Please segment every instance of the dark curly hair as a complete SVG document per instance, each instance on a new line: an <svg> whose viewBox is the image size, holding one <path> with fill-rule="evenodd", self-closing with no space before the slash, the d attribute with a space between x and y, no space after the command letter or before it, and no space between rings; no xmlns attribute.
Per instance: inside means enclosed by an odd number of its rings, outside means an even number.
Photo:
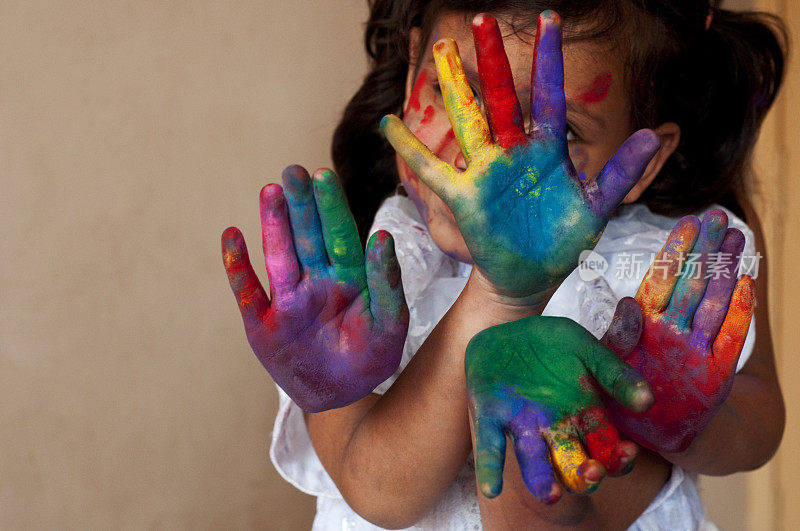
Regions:
<svg viewBox="0 0 800 531"><path fill-rule="evenodd" d="M439 15L446 12L462 12L468 17L483 11L504 14L535 24L535 18L542 9L555 9L565 22L565 39L606 38L622 50L627 69L633 128L654 127L665 122L678 122L682 132L680 144L640 200L655 212L679 216L718 201L741 214L736 199L742 190L759 127L775 99L783 78L788 40L784 24L774 15L756 12L735 12L720 8L721 0L465 0L369 0L370 16L366 26L365 43L370 60L370 71L345 109L332 141L332 155L335 168L341 178L363 240L382 200L396 189L398 181L394 152L377 127L385 113L401 114L408 69L416 67L409 62L410 31L415 26L421 28L421 42L425 47ZM570 33L570 23L580 27L580 33Z"/></svg>

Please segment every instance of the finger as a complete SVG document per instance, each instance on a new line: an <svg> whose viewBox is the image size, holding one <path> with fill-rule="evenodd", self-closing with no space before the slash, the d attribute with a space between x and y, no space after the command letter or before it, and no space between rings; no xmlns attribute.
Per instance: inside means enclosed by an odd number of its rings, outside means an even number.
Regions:
<svg viewBox="0 0 800 531"><path fill-rule="evenodd" d="M686 216L679 220L669 235L665 244L649 268L639 288L635 297L641 308L643 315L647 315L660 313L668 304L675 284L680 273L680 268L685 256L692 248L697 238L700 222L695 216Z"/></svg>
<svg viewBox="0 0 800 531"><path fill-rule="evenodd" d="M442 161L435 155L420 141L414 135L402 121L396 115L387 115L381 121L380 126L384 135L400 156L418 177L448 204L458 178L458 173L448 164Z"/></svg>
<svg viewBox="0 0 800 531"><path fill-rule="evenodd" d="M701 352L705 350L717 336L724 320L737 282L737 271L745 241L744 235L738 229L730 228L726 232L725 237L719 251L721 257L728 257L731 261L718 271L719 275L710 279L703 298L698 307L692 323L692 343L700 347Z"/></svg>
<svg viewBox="0 0 800 531"><path fill-rule="evenodd" d="M504 47L502 37L496 19L488 13L481 13L472 20L472 29L476 47L477 61L482 93L489 127L496 142L505 148L524 142L526 138L521 108L516 94L512 73Z"/></svg>
<svg viewBox="0 0 800 531"><path fill-rule="evenodd" d="M366 255L366 265L367 283L369 288L371 313L378 322L399 323L408 322L408 311L404 295L400 267L395 254L394 240L389 232L380 230L371 236L367 244Z"/></svg>
<svg viewBox="0 0 800 531"><path fill-rule="evenodd" d="M350 283L355 283L361 289L366 287L364 271L364 256L356 224L348 205L343 189L336 174L326 169L320 169L313 174L313 189L321 224L323 238L328 257L338 279Z"/></svg>
<svg viewBox="0 0 800 531"><path fill-rule="evenodd" d="M240 231L234 227L230 227L223 232L221 239L223 262L231 288L234 294L244 322L246 329L259 325L269 308L269 301L263 288L251 265L244 239Z"/></svg>
<svg viewBox="0 0 800 531"><path fill-rule="evenodd" d="M547 446L540 433L540 426L546 425L546 421L540 413L530 406L524 406L509 424L509 431L513 438L514 448L522 477L529 491L539 500L547 504L555 503L562 496L562 489L556 481L549 458Z"/></svg>
<svg viewBox="0 0 800 531"><path fill-rule="evenodd" d="M481 113L472 89L466 79L457 46L454 39L440 39L434 44L433 51L440 86L446 111L454 132L456 139L467 162L471 160L479 151L491 142L488 126Z"/></svg>
<svg viewBox="0 0 800 531"><path fill-rule="evenodd" d="M273 300L282 298L292 292L299 281L300 276L298 263L293 244L287 209L281 186L276 184L268 184L262 188L260 195L260 202L262 241L266 267L269 280L271 296Z"/></svg>
<svg viewBox="0 0 800 531"><path fill-rule="evenodd" d="M577 437L568 434L571 428L563 421L550 429L544 430L544 436L549 448L550 460L559 477L561 482L570 492L587 494L596 490L606 473L605 469L601 463L588 457L580 441Z"/></svg>
<svg viewBox="0 0 800 531"><path fill-rule="evenodd" d="M635 458L638 452L637 446L632 441L621 441L619 433L607 412L603 407L592 406L581 413L580 426L589 456L598 461L604 466L610 476L619 476L628 473L633 467Z"/></svg>
<svg viewBox="0 0 800 531"><path fill-rule="evenodd" d="M616 152L603 168L598 176L594 186L587 186L588 199L594 213L599 216L606 216L620 204L629 192L642 176L651 160L660 149L660 139L656 133L647 129L643 129L630 136Z"/></svg>
<svg viewBox="0 0 800 531"><path fill-rule="evenodd" d="M505 434L499 426L489 418L475 415L473 424L476 439L475 448L475 458L476 476L479 488L487 498L493 498L501 493L503 481L502 476L504 465L506 446Z"/></svg>
<svg viewBox="0 0 800 531"><path fill-rule="evenodd" d="M292 165L283 170L282 179L284 194L288 205L289 215L293 232L295 249L297 253L302 271L309 274L313 278L321 276L329 266L319 217L309 174L304 168L298 165Z"/></svg>
<svg viewBox="0 0 800 531"><path fill-rule="evenodd" d="M727 380L734 371L744 344L751 321L755 304L755 285L753 279L746 275L739 280L733 293L727 315L713 344L712 351L717 369L723 380Z"/></svg>
<svg viewBox="0 0 800 531"><path fill-rule="evenodd" d="M624 297L619 301L612 321L609 327L601 339L601 343L624 359L630 354L638 343L641 335L642 327L642 318L641 311L637 302L631 297Z"/></svg>
<svg viewBox="0 0 800 531"><path fill-rule="evenodd" d="M694 316L696 310L705 292L708 281L706 274L711 255L718 252L725 236L728 223L727 215L721 209L713 209L705 214L701 223L699 235L680 276L676 283L664 318L681 330L686 329Z"/></svg>
<svg viewBox="0 0 800 531"><path fill-rule="evenodd" d="M598 341L586 329L581 329L585 335L579 347L572 349L599 385L615 400L632 411L639 412L646 411L652 404L654 400L652 391L643 377L632 367L626 363L604 345Z"/></svg>
<svg viewBox="0 0 800 531"><path fill-rule="evenodd" d="M549 9L539 15L534 49L531 88L531 133L541 132L550 137L562 140L566 149L566 105L564 89L564 75L562 45L561 17Z"/></svg>

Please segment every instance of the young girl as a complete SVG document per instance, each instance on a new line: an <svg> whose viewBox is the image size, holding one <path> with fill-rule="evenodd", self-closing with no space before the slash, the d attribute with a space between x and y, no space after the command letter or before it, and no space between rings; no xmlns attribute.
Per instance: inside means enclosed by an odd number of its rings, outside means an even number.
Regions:
<svg viewBox="0 0 800 531"><path fill-rule="evenodd" d="M278 470L300 489L318 496L317 528L425 527L434 529L495 527L596 526L615 528L698 528L704 518L692 474L727 474L760 466L776 451L785 417L775 374L766 310L764 262L757 280L758 308L730 395L722 409L684 452L641 452L633 472L621 479L606 479L591 497L567 496L551 507L537 502L522 485L513 457L508 456L503 493L489 502L476 494L463 356L469 339L488 327L543 313L569 316L598 333L609 303L597 310L595 287L611 298L633 295L642 280L642 271L628 277L617 275L617 266L636 253L657 252L680 213L706 210L719 201L746 215L750 229L728 209L728 221L746 235L745 257L763 248L757 219L740 191L758 126L775 96L782 76L783 54L779 39L763 17L727 12L705 2L639 2L633 0L601 2L445 2L373 2L367 38L374 67L346 111L334 141L334 158L363 236L374 214L373 229L386 229L394 235L411 317L400 370L365 398L340 409L306 415L283 394L270 454ZM533 23L543 7L553 8L564 18L564 63L569 152L577 170L593 179L635 128L648 126L659 136L660 146L598 243L595 250L610 263L602 282L589 289L573 273L555 293L518 300L470 270L473 258L449 207L392 152L375 127L383 114L399 112L416 137L441 160L462 171L468 162L446 116L430 48L433 42L447 37L457 43L469 81L478 69L469 21L476 12L492 11L502 23L505 49L518 93L530 92ZM398 281L370 283L371 297L401 324L404 313L396 295ZM376 327L376 339L396 343L399 333L389 325ZM380 200L395 188L398 175L405 191L386 200L375 215ZM324 190L333 178L317 173L314 186ZM380 237L367 248L376 256L384 250ZM371 279L390 279L391 266L385 268ZM278 194L268 189L261 197L268 202ZM338 251L332 245L327 251L333 263ZM479 81L471 84L480 102Z"/></svg>

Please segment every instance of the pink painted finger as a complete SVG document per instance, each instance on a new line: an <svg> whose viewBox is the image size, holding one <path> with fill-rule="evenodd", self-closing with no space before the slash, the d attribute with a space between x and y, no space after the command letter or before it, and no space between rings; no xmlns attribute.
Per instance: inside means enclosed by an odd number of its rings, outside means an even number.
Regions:
<svg viewBox="0 0 800 531"><path fill-rule="evenodd" d="M564 89L564 75L562 45L561 18L558 14L550 10L546 10L539 15L535 42L531 86L531 131L534 135L543 134L548 137L562 140L566 147L566 103Z"/></svg>
<svg viewBox="0 0 800 531"><path fill-rule="evenodd" d="M495 18L491 14L483 13L476 16L472 22L472 29L476 47L478 69L485 108L490 129L496 142L506 149L526 141L521 107L516 94L512 73L504 47L501 33Z"/></svg>
<svg viewBox="0 0 800 531"><path fill-rule="evenodd" d="M737 282L737 270L745 243L744 235L738 229L728 228L719 252L720 257L728 257L730 263L724 263L720 269L717 276L710 279L703 298L699 304L692 323L692 344L698 346L701 351L706 351L708 347L717 336L724 320Z"/></svg>
<svg viewBox="0 0 800 531"><path fill-rule="evenodd" d="M723 380L727 380L733 374L745 341L751 321L755 304L755 285L753 279L746 275L739 280L733 293L727 315L713 344L712 351L717 369Z"/></svg>
<svg viewBox="0 0 800 531"><path fill-rule="evenodd" d="M234 294L245 325L248 330L261 324L263 317L269 309L269 300L250 262L246 245L241 233L236 227L230 227L223 232L221 239L223 263L228 277L229 283Z"/></svg>
<svg viewBox="0 0 800 531"><path fill-rule="evenodd" d="M287 209L281 186L276 184L268 184L262 188L260 195L260 201L262 240L266 267L269 279L272 300L279 300L292 292L295 288L300 278L299 266L294 247Z"/></svg>
<svg viewBox="0 0 800 531"><path fill-rule="evenodd" d="M665 244L651 265L643 280L635 297L644 315L660 314L667 306L671 297L673 289L679 277L682 265L686 256L693 247L699 232L700 223L698 218L694 216L686 216L678 221L669 235Z"/></svg>

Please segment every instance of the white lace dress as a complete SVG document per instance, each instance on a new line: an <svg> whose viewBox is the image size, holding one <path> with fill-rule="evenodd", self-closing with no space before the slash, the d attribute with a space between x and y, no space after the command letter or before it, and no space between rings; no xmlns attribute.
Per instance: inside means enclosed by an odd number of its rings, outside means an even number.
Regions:
<svg viewBox="0 0 800 531"><path fill-rule="evenodd" d="M560 285L543 314L570 317L599 337L607 327L619 298L634 295L653 255L660 249L677 219L654 214L642 205L630 205L621 208L608 225L595 250L609 264L603 275L590 281L582 280L577 269ZM385 229L393 234L410 312L410 326L401 364L394 375L375 389L375 393L382 394L392 385L427 336L456 299L465 285L471 266L454 261L442 253L435 244L411 201L404 196L393 196L386 200L376 215L372 230ZM349 508L317 457L309 438L301 409L279 389L280 405L273 432L270 456L278 472L289 482L302 491L317 497L317 511L312 530L379 530ZM705 518L694 476L678 467L673 467L672 475L657 496L630 529L639 530L707 529L714 527ZM474 473L474 463L471 456L458 476L429 513L409 530L482 530ZM730 225L743 231L746 239L745 256L754 256L753 232L738 218L728 211ZM739 370L752 353L755 331L752 323L739 363Z"/></svg>

